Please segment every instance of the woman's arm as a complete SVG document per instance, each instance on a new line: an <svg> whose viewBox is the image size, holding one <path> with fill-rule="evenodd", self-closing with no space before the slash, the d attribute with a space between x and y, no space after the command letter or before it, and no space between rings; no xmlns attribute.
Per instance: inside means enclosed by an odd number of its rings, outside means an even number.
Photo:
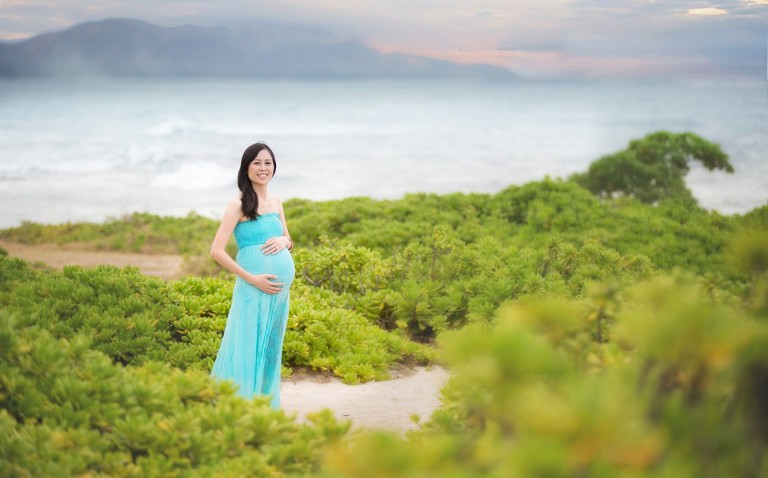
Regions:
<svg viewBox="0 0 768 478"><path fill-rule="evenodd" d="M278 236L268 239L262 247L263 254L274 254L284 249L292 250L293 246L293 243L290 237L287 226L284 212L282 204L279 199L275 199L278 204L279 216L283 226L283 236Z"/></svg>
<svg viewBox="0 0 768 478"><path fill-rule="evenodd" d="M278 293L282 288L282 283L271 282L269 279L273 279L278 276L270 274L253 274L245 270L234 260L226 253L226 245L233 232L235 227L242 216L242 210L241 201L238 197L228 203L225 210L223 218L212 243L210 252L210 256L223 267L266 293Z"/></svg>
<svg viewBox="0 0 768 478"><path fill-rule="evenodd" d="M279 208L280 218L283 225L283 235L288 238L289 242L286 246L290 252L293 248L293 242L290 236L288 229L284 212L282 202L279 202Z"/></svg>

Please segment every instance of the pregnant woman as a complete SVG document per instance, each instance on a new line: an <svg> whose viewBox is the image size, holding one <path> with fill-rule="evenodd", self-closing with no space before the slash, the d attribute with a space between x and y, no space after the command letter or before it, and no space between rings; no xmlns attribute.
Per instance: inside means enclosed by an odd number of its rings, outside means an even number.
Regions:
<svg viewBox="0 0 768 478"><path fill-rule="evenodd" d="M289 236L282 204L278 198L268 193L268 185L276 170L276 161L272 151L265 143L257 143L248 147L243 154L238 177L239 196L228 203L221 223L211 246L211 256L222 266L237 276L231 304L222 341L211 374L214 378L232 380L239 386L238 393L248 399L261 394L270 397L272 407L279 408L282 348L289 308L289 288L294 278L295 270L290 251L294 245ZM235 261L225 252L225 246L233 233L239 249Z"/></svg>

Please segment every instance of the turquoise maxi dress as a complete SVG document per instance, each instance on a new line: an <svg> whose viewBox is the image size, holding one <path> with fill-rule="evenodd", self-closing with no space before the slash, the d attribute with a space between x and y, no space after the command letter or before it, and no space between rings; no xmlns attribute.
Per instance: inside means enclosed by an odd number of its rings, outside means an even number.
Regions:
<svg viewBox="0 0 768 478"><path fill-rule="evenodd" d="M250 399L257 395L270 396L272 408L279 408L280 393L282 348L289 310L289 288L295 276L294 262L289 251L285 249L275 254L264 255L260 248L269 238L282 235L284 227L277 212L259 215L256 219L237 223L233 233L239 249L235 261L252 274L276 274L277 278L271 280L284 283L281 292L274 294L267 294L237 276L230 308L221 344L211 372L211 377L233 380L238 386L238 394Z"/></svg>

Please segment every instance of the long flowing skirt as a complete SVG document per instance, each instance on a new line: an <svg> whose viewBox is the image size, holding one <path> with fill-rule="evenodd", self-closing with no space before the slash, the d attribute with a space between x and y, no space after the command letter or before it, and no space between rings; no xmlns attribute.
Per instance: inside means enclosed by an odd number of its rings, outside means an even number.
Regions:
<svg viewBox="0 0 768 478"><path fill-rule="evenodd" d="M279 408L280 393L282 348L289 310L289 288L295 276L294 263L289 251L285 250L273 255L262 255L259 245L245 247L238 252L236 260L244 269L255 274L274 274L278 277L272 281L285 283L278 294L267 294L238 277L236 281L231 304L221 344L210 377L233 380L238 386L238 394L250 399L256 395L270 396L272 408Z"/></svg>

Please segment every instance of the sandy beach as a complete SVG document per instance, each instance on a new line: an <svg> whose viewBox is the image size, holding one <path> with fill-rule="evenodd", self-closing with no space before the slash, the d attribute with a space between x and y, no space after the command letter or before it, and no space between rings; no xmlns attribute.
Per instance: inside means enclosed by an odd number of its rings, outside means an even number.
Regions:
<svg viewBox="0 0 768 478"><path fill-rule="evenodd" d="M377 428L400 432L419 428L410 416L418 415L422 421L428 420L432 412L440 406L440 391L449 377L448 371L436 366L431 368L418 367L391 380L353 385L347 385L337 378L307 374L284 379L281 388L281 406L287 413L295 413L298 421L306 420L306 414L328 408L341 420L350 420L354 429ZM78 265L90 268L104 263L120 267L131 266L138 267L144 274L157 276L166 279L173 279L182 276L182 256L168 255L79 250L54 244L26 245L4 241L0 241L0 246L9 252L10 256L21 258L30 262L41 262L58 270L67 265Z"/></svg>

